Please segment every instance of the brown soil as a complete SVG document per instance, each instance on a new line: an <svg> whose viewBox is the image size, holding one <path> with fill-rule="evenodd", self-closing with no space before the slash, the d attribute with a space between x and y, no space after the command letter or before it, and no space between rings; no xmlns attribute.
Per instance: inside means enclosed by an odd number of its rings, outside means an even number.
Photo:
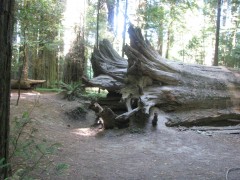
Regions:
<svg viewBox="0 0 240 180"><path fill-rule="evenodd" d="M41 93L29 92L22 92L19 106L15 106L17 97L17 93L12 91L11 100L11 117L20 116L25 111L34 108L31 114L36 127L39 131L37 136L47 138L49 141L61 143L63 146L54 157L55 162L61 162L69 164L70 166L66 173L60 176L50 175L47 176L43 174L38 176L38 179L58 179L79 180L83 179L90 180L94 179L99 180L130 180L175 179L179 180L194 179L209 179L214 180L225 179L226 171L230 168L240 167L240 134L214 134L210 136L199 134L195 131L181 131L177 128L169 128L164 125L165 118L161 115L157 128L153 128L149 122L143 130L135 130L130 128L126 129L103 130L89 127L94 123L95 115L91 111L77 120L72 119L65 113L72 111L81 104L85 106L84 101L69 101L61 99L56 93ZM229 179L240 179L240 171L234 171L229 174Z"/></svg>

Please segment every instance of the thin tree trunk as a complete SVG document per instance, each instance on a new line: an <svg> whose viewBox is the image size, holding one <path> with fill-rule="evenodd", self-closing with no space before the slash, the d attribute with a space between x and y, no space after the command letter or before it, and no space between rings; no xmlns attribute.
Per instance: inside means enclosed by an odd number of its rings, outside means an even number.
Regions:
<svg viewBox="0 0 240 180"><path fill-rule="evenodd" d="M118 32L118 23L119 9L119 0L117 0L116 9L116 20L115 25L116 23L115 32L115 36L117 36Z"/></svg>
<svg viewBox="0 0 240 180"><path fill-rule="evenodd" d="M215 48L214 61L213 65L216 66L218 66L218 58L219 46L219 42L220 26L221 10L221 8L222 0L218 0L218 7L217 14L216 29L216 33Z"/></svg>
<svg viewBox="0 0 240 180"><path fill-rule="evenodd" d="M99 38L99 25L100 11L100 0L98 0L97 11L97 23L96 36L96 46L98 50Z"/></svg>
<svg viewBox="0 0 240 180"><path fill-rule="evenodd" d="M85 57L86 50L85 47L86 42L85 37L85 21L86 21L85 17L86 11L85 13L85 8L84 8L83 16L82 31L82 41L84 41L80 43L83 43L83 75L85 75L86 77L87 73L87 59ZM85 2L86 4L85 0L84 1L84 7L87 7L86 6Z"/></svg>
<svg viewBox="0 0 240 180"><path fill-rule="evenodd" d="M18 106L21 94L21 80L27 80L27 77L25 78L24 76L28 76L28 73L26 69L29 69L25 67L27 66L26 60L27 62L26 55L26 49L25 51L26 47L26 41L24 41L23 50L23 55L22 62L23 60L22 64L23 62L19 76L18 80L17 84L18 82L18 97L16 102L16 106ZM24 32L24 37L25 35L25 30Z"/></svg>
<svg viewBox="0 0 240 180"><path fill-rule="evenodd" d="M125 4L125 8L124 21L123 37L122 52L122 57L124 57L124 50L126 38L126 28L127 24L126 21L127 23L127 18L128 4L128 0L126 0Z"/></svg>
<svg viewBox="0 0 240 180"><path fill-rule="evenodd" d="M23 80L27 80L28 78L28 70L29 56L29 49L26 41L25 40L24 47L24 55L22 69L22 74L21 79ZM25 37L26 39L26 36Z"/></svg>
<svg viewBox="0 0 240 180"><path fill-rule="evenodd" d="M163 24L164 23L160 22L159 27L160 28L158 36L158 51L161 56L162 56L163 52Z"/></svg>
<svg viewBox="0 0 240 180"><path fill-rule="evenodd" d="M172 24L171 22L168 29L167 38L167 45L165 58L168 59L169 58L170 44L171 28L171 24Z"/></svg>
<svg viewBox="0 0 240 180"><path fill-rule="evenodd" d="M115 31L114 30L114 14L115 4L115 0L107 0L106 3L107 3L108 13L108 30L111 32Z"/></svg>
<svg viewBox="0 0 240 180"><path fill-rule="evenodd" d="M9 133L10 129L9 125L10 103L10 79L11 67L12 45L13 23L13 12L14 0L0 0L0 56L0 160L4 160L3 163L6 164L8 163L9 147ZM0 169L0 180L2 180L8 177L9 167L7 166Z"/></svg>

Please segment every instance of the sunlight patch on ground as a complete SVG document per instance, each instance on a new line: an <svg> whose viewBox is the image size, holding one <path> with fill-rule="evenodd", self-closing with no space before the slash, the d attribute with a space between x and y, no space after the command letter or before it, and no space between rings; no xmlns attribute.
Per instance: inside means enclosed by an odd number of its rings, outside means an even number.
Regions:
<svg viewBox="0 0 240 180"><path fill-rule="evenodd" d="M79 128L77 129L76 129L72 132L71 133L81 136L88 137L97 136L95 135L102 131L104 130L102 129L98 129L98 130L90 128Z"/></svg>
<svg viewBox="0 0 240 180"><path fill-rule="evenodd" d="M38 92L29 92L25 93L21 93L21 97L22 95L31 96L37 96L42 95ZM18 93L11 93L11 96L18 96Z"/></svg>
<svg viewBox="0 0 240 180"><path fill-rule="evenodd" d="M41 94L37 92L33 93L28 93L30 92L26 93L21 93L24 95L33 96L37 96Z"/></svg>
<svg viewBox="0 0 240 180"><path fill-rule="evenodd" d="M39 98L41 94L38 92L27 92L25 93L21 93L20 98L21 99L27 99L27 97L30 97L28 96ZM18 97L18 93L11 93L11 97Z"/></svg>

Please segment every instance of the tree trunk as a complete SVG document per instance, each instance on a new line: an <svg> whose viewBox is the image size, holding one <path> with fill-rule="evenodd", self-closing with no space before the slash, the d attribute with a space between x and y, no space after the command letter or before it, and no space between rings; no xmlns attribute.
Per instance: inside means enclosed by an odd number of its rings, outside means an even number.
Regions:
<svg viewBox="0 0 240 180"><path fill-rule="evenodd" d="M7 164L8 163L9 141L9 133L10 129L9 124L10 102L10 81L11 63L12 49L11 45L12 45L13 22L13 10L14 0L0 0L0 56L0 161L4 159L3 164ZM8 174L8 167L3 167L5 168L0 168L0 180L7 178Z"/></svg>
<svg viewBox="0 0 240 180"><path fill-rule="evenodd" d="M126 32L127 20L128 16L127 18L128 8L128 0L126 0L125 5L124 20L124 24L122 36L123 41L122 46L122 57L124 57L124 49L126 38Z"/></svg>
<svg viewBox="0 0 240 180"><path fill-rule="evenodd" d="M114 30L114 16L115 4L115 0L108 0L106 1L108 12L108 30L111 32L115 31Z"/></svg>
<svg viewBox="0 0 240 180"><path fill-rule="evenodd" d="M164 37L163 32L163 25L162 20L159 24L158 40L157 45L158 43L158 47L157 50L158 48L158 52L162 57L163 51L163 35Z"/></svg>
<svg viewBox="0 0 240 180"><path fill-rule="evenodd" d="M29 48L26 42L24 42L23 53L24 54L22 68L22 75L21 79L23 80L27 80L28 79L28 75L29 65L28 67L29 61Z"/></svg>
<svg viewBox="0 0 240 180"><path fill-rule="evenodd" d="M97 9L97 20L96 24L97 22L96 35L96 43L95 43L97 48L98 48L99 40L99 25L100 11L100 0L98 0Z"/></svg>
<svg viewBox="0 0 240 180"><path fill-rule="evenodd" d="M169 57L169 53L171 45L171 41L172 31L172 26L173 20L169 25L167 33L167 44L165 58L168 59Z"/></svg>
<svg viewBox="0 0 240 180"><path fill-rule="evenodd" d="M218 60L219 44L219 38L220 30L220 26L221 12L222 0L218 0L218 5L217 14L216 29L216 36L215 36L216 38L215 43L215 47L214 60L213 64L214 66L218 66Z"/></svg>
<svg viewBox="0 0 240 180"><path fill-rule="evenodd" d="M91 58L95 77L87 82L91 85L106 89L110 92L114 91L118 92L122 95L122 99L126 104L128 112L121 115L116 118L128 118L134 114L146 115L150 119L156 110L158 114L165 114L167 118L167 125L171 126L176 125L193 125L202 124L240 118L240 92L239 94L240 86L240 72L236 70L223 67L211 67L199 65L191 65L167 60L161 57L144 39L140 29L130 26L128 31L130 36L130 45L125 45L125 50L128 60L121 58L112 47L107 40L100 42L99 49L95 49ZM138 100L138 106L134 108L131 102Z"/></svg>
<svg viewBox="0 0 240 180"><path fill-rule="evenodd" d="M119 0L115 0L117 1L116 4L116 13L115 26L114 34L115 36L116 37L118 33L118 26L119 20L118 22L119 10Z"/></svg>

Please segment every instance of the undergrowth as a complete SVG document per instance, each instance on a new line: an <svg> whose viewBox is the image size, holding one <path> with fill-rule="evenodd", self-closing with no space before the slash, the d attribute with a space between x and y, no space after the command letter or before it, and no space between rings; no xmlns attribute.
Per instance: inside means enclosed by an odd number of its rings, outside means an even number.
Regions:
<svg viewBox="0 0 240 180"><path fill-rule="evenodd" d="M57 88L36 88L36 91L41 92L61 92L61 89Z"/></svg>
<svg viewBox="0 0 240 180"><path fill-rule="evenodd" d="M81 97L81 96L84 91L82 87L81 83L77 84L66 84L62 82L60 85L61 89L62 89L61 93L64 95L64 99L68 99L70 101L75 100L77 98Z"/></svg>
<svg viewBox="0 0 240 180"><path fill-rule="evenodd" d="M77 98L81 98L85 100L96 100L100 98L106 97L107 92L103 91L100 93L97 92L90 89L87 89L87 90L83 87L81 83L73 84L69 84L61 83L60 86L62 90L61 93L63 94L64 98L70 101L72 101L76 99Z"/></svg>
<svg viewBox="0 0 240 180"><path fill-rule="evenodd" d="M82 96L82 98L86 99L87 100L92 100L96 101L100 98L105 98L106 97L106 93L98 93L90 91L86 91Z"/></svg>
<svg viewBox="0 0 240 180"><path fill-rule="evenodd" d="M52 174L57 176L63 173L67 170L69 165L64 163L58 163L58 164L53 161L53 155L55 155L60 147L63 146L59 143L52 143L45 139L38 138L35 133L38 132L38 129L34 128L34 124L28 112L24 112L20 118L15 117L11 125L10 143L9 162L12 164L3 164L4 159L0 159L0 168L8 166L11 168L10 171L12 176L7 179L12 180L18 179L25 180L40 178L44 176L48 176Z"/></svg>

